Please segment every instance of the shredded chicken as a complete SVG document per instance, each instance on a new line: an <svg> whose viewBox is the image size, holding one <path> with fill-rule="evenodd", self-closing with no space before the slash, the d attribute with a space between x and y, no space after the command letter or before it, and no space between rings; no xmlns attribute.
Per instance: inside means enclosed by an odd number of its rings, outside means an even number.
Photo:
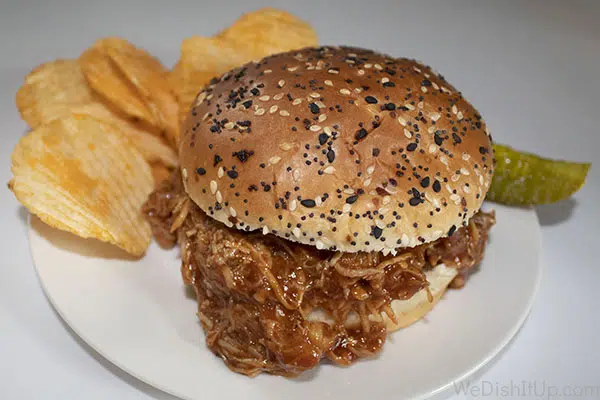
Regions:
<svg viewBox="0 0 600 400"><path fill-rule="evenodd" d="M462 287L469 272L481 261L490 227L494 224L494 215L480 212L473 217L467 227L460 228L450 237L399 252L396 256L384 256L380 253L344 253L321 250L260 233L248 233L229 228L207 216L188 197L183 188L180 175L175 174L151 195L144 209L158 243L164 248L179 243L182 257L182 274L185 283L194 287L198 301L198 316L206 334L206 343L213 352L221 357L232 370L251 376L264 372L282 375L296 375L317 365L321 359L326 358L338 364L347 365L360 358L374 355L383 347L387 332L383 323L368 317L385 313L392 321L396 318L390 305L392 301L408 299L422 289L429 291L425 270L441 263L459 270L453 286ZM323 310L333 323L311 321L306 318L312 311ZM361 326L351 329L344 328L344 323L351 313L358 315Z"/></svg>

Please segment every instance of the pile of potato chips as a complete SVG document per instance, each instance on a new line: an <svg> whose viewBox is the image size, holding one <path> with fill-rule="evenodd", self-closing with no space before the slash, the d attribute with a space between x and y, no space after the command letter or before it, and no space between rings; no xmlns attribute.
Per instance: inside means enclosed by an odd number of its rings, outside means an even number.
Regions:
<svg viewBox="0 0 600 400"><path fill-rule="evenodd" d="M181 46L181 56L171 71L148 52L120 38L111 37L98 40L77 59L57 60L40 65L29 73L15 96L20 114L32 130L19 141L12 155L12 171L14 176L8 186L27 209L48 224L86 238L94 238L114 244L137 257L143 255L151 240L150 227L141 214L141 207L157 183L166 178L171 170L177 167L177 147L180 128L196 95L211 79L247 62L273 54L318 44L316 34L308 24L283 11L267 8L243 15L232 25L212 37L195 36L184 40Z"/></svg>

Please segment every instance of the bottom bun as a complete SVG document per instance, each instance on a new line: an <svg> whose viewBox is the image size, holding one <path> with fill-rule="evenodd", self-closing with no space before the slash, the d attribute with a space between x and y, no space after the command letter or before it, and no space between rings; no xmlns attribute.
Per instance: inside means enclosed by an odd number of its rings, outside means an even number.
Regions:
<svg viewBox="0 0 600 400"><path fill-rule="evenodd" d="M391 307L395 314L396 318L396 322L392 321L385 313L370 316L369 319L373 321L384 321L389 332L406 327L423 318L435 306L442 296L451 282L457 276L457 270L441 264L426 272L426 276L429 283L429 290L431 294L431 300L428 295L427 290L423 289L418 292L407 300L395 300L391 303ZM326 315L321 309L312 312L307 318L312 321L320 321L333 324L333 320ZM351 313L345 323L345 326L350 329L358 327L360 324L359 316L355 313Z"/></svg>

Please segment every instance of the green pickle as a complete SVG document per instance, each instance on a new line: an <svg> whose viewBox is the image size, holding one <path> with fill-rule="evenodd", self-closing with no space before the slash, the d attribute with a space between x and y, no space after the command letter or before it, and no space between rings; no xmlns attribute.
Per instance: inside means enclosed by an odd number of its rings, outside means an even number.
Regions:
<svg viewBox="0 0 600 400"><path fill-rule="evenodd" d="M509 205L534 205L552 203L568 198L582 187L591 164L552 160L544 158L531 154L518 151L506 146L495 144L494 149L497 164L491 186L487 195L487 200Z"/></svg>

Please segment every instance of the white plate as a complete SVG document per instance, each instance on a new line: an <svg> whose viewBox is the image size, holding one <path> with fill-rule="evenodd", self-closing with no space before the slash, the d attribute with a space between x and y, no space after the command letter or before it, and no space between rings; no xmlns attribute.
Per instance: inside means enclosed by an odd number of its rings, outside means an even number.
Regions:
<svg viewBox="0 0 600 400"><path fill-rule="evenodd" d="M324 365L294 380L265 375L252 379L230 372L221 361L205 348L202 331L195 314L196 302L182 284L177 251L165 251L153 245L143 260L125 260L122 252L100 242L81 239L46 226L36 218L31 218L30 240L33 257L44 290L57 311L79 336L104 357L132 375L160 389L186 399L228 398L261 399L282 398L293 399L322 398L359 399L427 397L452 388L454 383L464 379L489 362L513 337L527 316L539 282L541 269L538 263L540 233L536 213L531 210L495 206L498 224L493 228L484 263L479 271L472 276L463 290L449 291L443 301L422 321L391 336L378 358L360 362L348 368Z"/></svg>

